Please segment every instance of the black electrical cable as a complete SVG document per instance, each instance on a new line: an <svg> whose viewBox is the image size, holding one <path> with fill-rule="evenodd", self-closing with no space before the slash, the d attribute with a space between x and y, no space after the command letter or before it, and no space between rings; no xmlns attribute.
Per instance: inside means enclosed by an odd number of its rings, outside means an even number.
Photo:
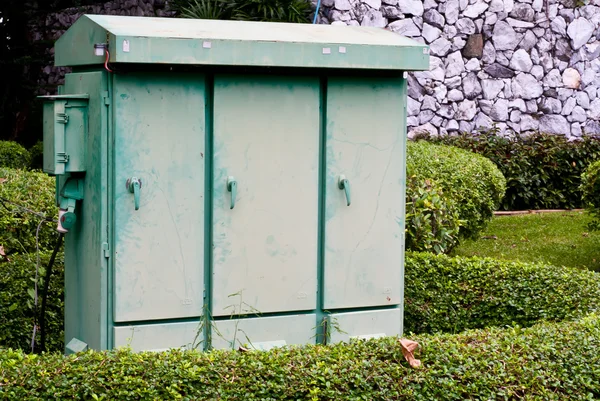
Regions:
<svg viewBox="0 0 600 401"><path fill-rule="evenodd" d="M1 197L0 198L0 205L6 209L9 213L15 213L15 211L9 208L6 204L10 204L14 206L18 209L24 212L29 213L44 219L44 221L57 223L57 220L54 219L49 217L43 214L22 206L5 198Z"/></svg>
<svg viewBox="0 0 600 401"><path fill-rule="evenodd" d="M52 273L52 268L54 264L57 254L61 247L64 235L64 233L60 233L56 243L52 254L46 269L44 283L44 289L41 306L40 321L40 332L41 338L40 347L40 351L43 352L46 350L46 307L49 290L49 285Z"/></svg>

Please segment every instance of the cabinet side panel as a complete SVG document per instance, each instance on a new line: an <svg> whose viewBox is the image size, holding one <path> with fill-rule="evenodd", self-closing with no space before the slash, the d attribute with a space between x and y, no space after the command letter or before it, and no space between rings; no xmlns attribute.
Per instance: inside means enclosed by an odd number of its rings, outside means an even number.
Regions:
<svg viewBox="0 0 600 401"><path fill-rule="evenodd" d="M405 182L405 150L406 132L404 107L406 90L405 81L401 78L332 78L328 80L327 97L326 149L324 275L324 308L330 309L365 307L402 304L404 238ZM349 193L339 187L339 180L342 175L348 180Z"/></svg>
<svg viewBox="0 0 600 401"><path fill-rule="evenodd" d="M84 184L84 199L77 204L77 223L65 236L65 344L75 337L86 343L93 349L106 349L107 342L107 260L104 256L102 246L107 240L107 118L108 108L104 101L107 88L106 72L69 73L65 79L64 93L78 94L85 93L90 95L88 112L89 118L89 125L85 163L86 169Z"/></svg>

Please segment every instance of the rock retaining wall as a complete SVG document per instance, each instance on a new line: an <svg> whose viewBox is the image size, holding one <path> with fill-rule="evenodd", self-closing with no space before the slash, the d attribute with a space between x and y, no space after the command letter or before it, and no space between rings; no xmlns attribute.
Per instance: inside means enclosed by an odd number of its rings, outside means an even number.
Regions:
<svg viewBox="0 0 600 401"><path fill-rule="evenodd" d="M569 0L322 0L320 23L372 26L386 28L429 45L431 57L430 71L409 74L408 126L411 131L428 131L434 134L444 134L460 131L470 132L479 127L490 127L495 123L501 131L511 130L522 132L537 130L577 137L584 132L600 133L600 0L589 0L579 3Z"/></svg>
<svg viewBox="0 0 600 401"><path fill-rule="evenodd" d="M490 127L495 123L501 131L512 130L519 132L538 130L570 136L579 136L584 132L600 133L600 0L545 0L322 0L319 23L371 26L385 28L429 45L431 57L430 71L409 74L408 125L411 132L426 130L436 135L462 131L470 132L480 127ZM99 5L69 9L45 17L31 26L34 40L55 41L82 13L149 16L172 16L166 0L116 0ZM66 69L46 66L40 81L40 93L54 93L56 85L62 82Z"/></svg>
<svg viewBox="0 0 600 401"><path fill-rule="evenodd" d="M124 15L135 16L149 16L168 17L173 16L173 12L169 11L168 1L164 0L115 0L101 4L69 8L56 13L49 14L31 23L30 28L31 41L39 43L43 42L48 43L47 52L49 61L53 60L53 44L82 14ZM43 69L38 82L38 94L42 95L55 94L57 85L63 84L64 74L70 69L55 67L51 63Z"/></svg>

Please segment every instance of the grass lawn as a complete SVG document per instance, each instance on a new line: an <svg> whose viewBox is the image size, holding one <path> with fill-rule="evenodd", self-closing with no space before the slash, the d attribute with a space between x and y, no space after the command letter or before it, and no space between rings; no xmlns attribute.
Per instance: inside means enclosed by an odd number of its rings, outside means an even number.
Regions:
<svg viewBox="0 0 600 401"><path fill-rule="evenodd" d="M452 253L453 255L490 257L507 260L516 260L526 262L546 262L554 265L584 268L600 271L600 232L589 232L585 226L592 220L586 212L557 212L555 213L545 213L494 217L482 235L482 239L465 241L456 249Z"/></svg>

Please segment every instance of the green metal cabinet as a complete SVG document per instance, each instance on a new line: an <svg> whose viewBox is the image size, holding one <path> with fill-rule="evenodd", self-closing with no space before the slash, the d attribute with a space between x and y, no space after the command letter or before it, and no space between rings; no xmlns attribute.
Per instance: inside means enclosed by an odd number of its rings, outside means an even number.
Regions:
<svg viewBox="0 0 600 401"><path fill-rule="evenodd" d="M263 349L286 345L346 341L351 339L402 334L406 123L406 71L429 69L428 47L383 29L316 25L83 15L55 44L56 65L72 67L58 95L44 97L44 171L57 177L58 230L65 233L65 352L128 346L135 350L162 350L174 347L233 348L243 345Z"/></svg>

